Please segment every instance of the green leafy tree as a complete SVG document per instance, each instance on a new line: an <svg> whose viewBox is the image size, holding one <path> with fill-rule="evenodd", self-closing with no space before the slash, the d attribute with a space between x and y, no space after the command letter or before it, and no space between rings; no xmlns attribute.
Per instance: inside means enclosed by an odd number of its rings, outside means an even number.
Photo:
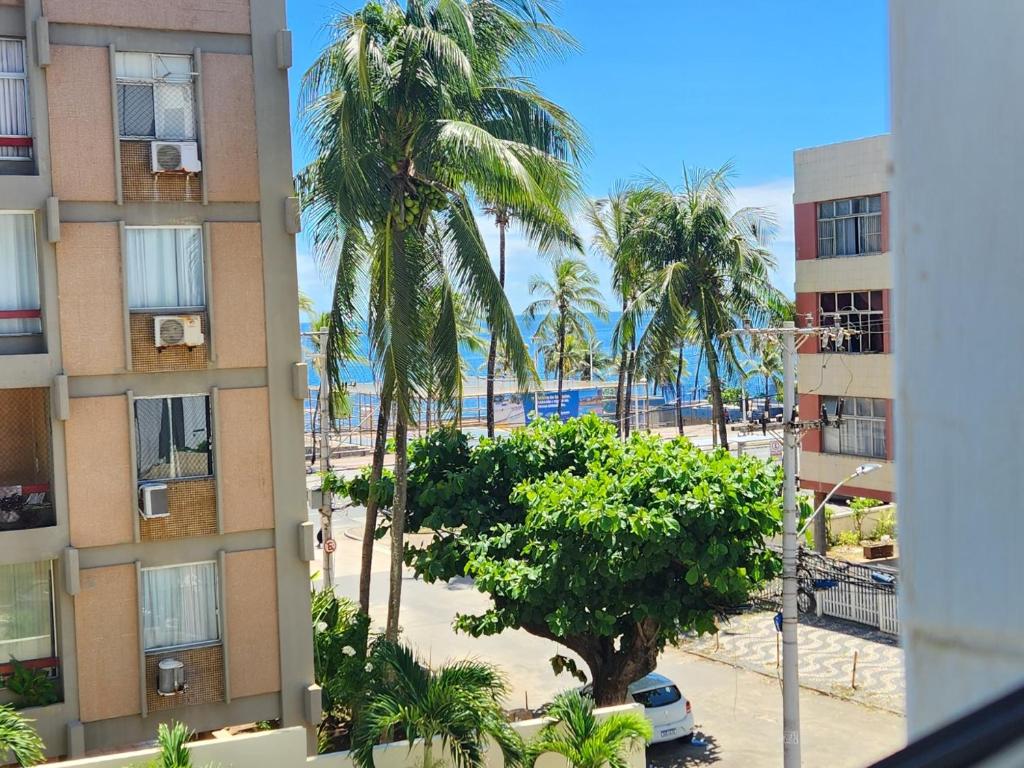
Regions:
<svg viewBox="0 0 1024 768"><path fill-rule="evenodd" d="M11 705L0 705L0 760L6 761L12 757L19 766L32 766L44 762L44 743L30 723L34 722L19 714Z"/></svg>
<svg viewBox="0 0 1024 768"><path fill-rule="evenodd" d="M536 739L527 746L528 766L532 768L542 755L552 753L563 757L571 768L628 768L629 754L641 748L652 736L652 726L645 716L637 712L614 713L599 721L594 712L594 702L577 691L569 691L558 695L546 715L553 720L543 728Z"/></svg>
<svg viewBox="0 0 1024 768"><path fill-rule="evenodd" d="M523 389L535 374L514 315L488 257L469 202L470 197L545 213L552 222L563 216L559 201L548 196L541 180L557 173L566 163L545 151L554 115L532 86L509 72L510 66L564 46L564 35L543 20L542 4L534 0L511 3L464 0L409 0L404 4L370 2L356 12L339 15L331 24L332 38L304 77L302 103L316 156L298 179L315 255L336 274L327 355L332 356L363 316L382 395L373 473L381 477L389 415L394 404L396 458L387 636L394 639L398 634L406 499L406 447L414 400L435 384L434 398L458 409L461 380L453 294L459 291L478 308ZM429 227L436 227L449 247L443 260L426 240ZM371 547L365 547L360 602L367 606ZM366 527L376 522L376 499L371 498ZM439 314L433 313L434 288L442 289Z"/></svg>
<svg viewBox="0 0 1024 768"><path fill-rule="evenodd" d="M778 532L780 469L750 456L734 457L722 452L706 454L685 440L666 441L641 433L621 441L612 426L592 415L567 421L541 420L504 438L483 440L471 448L465 436L443 431L412 444L409 526L436 532L426 545L407 554L416 574L430 582L467 574L494 605L479 615L459 615L455 627L478 637L520 628L573 649L588 666L599 706L624 702L628 685L654 669L659 652L687 632L716 632L716 617L747 600L750 593L778 572L778 562L764 542Z"/></svg>
<svg viewBox="0 0 1024 768"><path fill-rule="evenodd" d="M353 751L354 761L359 768L374 768L373 749L379 742L399 736L411 741L422 740L422 768L436 768L446 756L456 768L479 768L485 764L488 741L492 739L501 748L507 766L520 763L523 750L522 743L507 721L500 702L507 691L507 683L501 673L493 666L470 660L446 664L435 671L421 664L410 649L401 645L383 642L374 658L381 667L381 681L361 716L355 732ZM446 753L435 757L434 749L439 746Z"/></svg>
<svg viewBox="0 0 1024 768"><path fill-rule="evenodd" d="M711 401L721 446L729 448L722 390L723 356L726 364L739 369L736 341L722 339L743 318L756 322L790 315L792 305L770 282L770 272L776 263L768 248L775 226L771 214L762 208L744 208L732 212L731 165L714 170L684 170L683 186L677 190L661 182L651 184L642 223L637 229L636 244L657 274L643 300L632 311L632 315L653 306L652 316L640 340L640 354L650 354L672 342L681 324L688 321L693 324L709 372Z"/></svg>
<svg viewBox="0 0 1024 768"><path fill-rule="evenodd" d="M540 275L533 275L529 282L529 291L542 297L533 301L525 310L525 317L530 320L541 318L534 338L554 337L557 347L557 413L561 414L567 338L572 335L582 338L591 338L596 334L588 313L603 319L608 318L598 285L598 278L582 259L560 256L552 260L552 277L549 281Z"/></svg>

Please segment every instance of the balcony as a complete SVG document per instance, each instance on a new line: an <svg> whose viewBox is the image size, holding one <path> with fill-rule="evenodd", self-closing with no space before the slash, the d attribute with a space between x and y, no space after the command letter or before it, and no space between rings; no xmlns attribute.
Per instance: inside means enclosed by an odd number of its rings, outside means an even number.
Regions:
<svg viewBox="0 0 1024 768"><path fill-rule="evenodd" d="M51 491L52 461L49 403L49 390L41 388L0 389L0 531L22 530L52 526L56 523Z"/></svg>

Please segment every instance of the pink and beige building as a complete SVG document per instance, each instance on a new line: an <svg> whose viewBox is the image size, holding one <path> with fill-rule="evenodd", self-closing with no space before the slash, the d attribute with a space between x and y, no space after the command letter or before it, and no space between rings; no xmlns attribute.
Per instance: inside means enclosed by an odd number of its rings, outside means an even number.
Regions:
<svg viewBox="0 0 1024 768"><path fill-rule="evenodd" d="M299 222L292 184L287 76L292 50L281 0L0 0L0 681L6 681L15 659L52 680L56 703L25 700L0 684L0 703L15 700L36 723L52 756L76 755L153 738L158 721L181 720L200 732L261 720L307 725L318 720L319 693L313 684L309 610L309 566L313 544L305 506L301 399L306 393L297 321L294 237Z"/></svg>
<svg viewBox="0 0 1024 768"><path fill-rule="evenodd" d="M826 414L831 424L805 434L800 453L800 488L814 492L818 501L862 463L878 463L881 468L842 487L836 498L862 496L892 502L895 485L893 425L892 256L890 247L889 136L881 136L796 151L794 156L795 180L796 304L798 324L848 329L855 334L842 340L810 338L800 350L798 369L799 408L802 419L811 420ZM841 424L834 425L838 403L843 403Z"/></svg>

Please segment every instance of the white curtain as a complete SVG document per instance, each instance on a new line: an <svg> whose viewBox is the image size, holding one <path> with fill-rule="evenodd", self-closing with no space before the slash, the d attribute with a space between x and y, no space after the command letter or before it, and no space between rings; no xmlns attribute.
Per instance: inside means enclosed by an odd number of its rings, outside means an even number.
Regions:
<svg viewBox="0 0 1024 768"><path fill-rule="evenodd" d="M29 136L29 123L25 66L24 44L21 40L0 39L0 136ZM31 152L29 147L0 147L0 158L31 157Z"/></svg>
<svg viewBox="0 0 1024 768"><path fill-rule="evenodd" d="M183 646L215 641L220 638L217 613L218 595L216 563L209 562L162 568L146 569L142 571L144 630L144 644L146 650Z"/></svg>
<svg viewBox="0 0 1024 768"><path fill-rule="evenodd" d="M40 309L38 267L36 250L34 214L29 213L5 214L0 212L0 310L36 310ZM0 335L41 333L40 320L36 318L22 319L0 319Z"/></svg>
<svg viewBox="0 0 1024 768"><path fill-rule="evenodd" d="M49 561L23 564L0 565L0 663L8 663L12 657L22 661L47 658L53 655L51 579L51 567Z"/></svg>
<svg viewBox="0 0 1024 768"><path fill-rule="evenodd" d="M169 309L205 306L204 267L201 232L200 228L128 228L127 233L127 260L129 305L131 309Z"/></svg>

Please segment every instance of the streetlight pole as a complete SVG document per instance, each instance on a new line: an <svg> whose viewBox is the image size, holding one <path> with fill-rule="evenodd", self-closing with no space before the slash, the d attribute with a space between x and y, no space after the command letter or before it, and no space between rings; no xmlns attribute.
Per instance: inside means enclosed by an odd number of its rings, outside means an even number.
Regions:
<svg viewBox="0 0 1024 768"><path fill-rule="evenodd" d="M797 507L796 494L797 426L794 422L795 400L795 327L791 320L782 325L784 389L783 416L783 457L784 480L783 491L782 618L783 724L783 768L799 768L801 761L799 696L797 573L799 551L797 543Z"/></svg>
<svg viewBox="0 0 1024 768"><path fill-rule="evenodd" d="M881 468L881 465L876 463L867 463L857 467L854 472L837 483L826 495L822 501L804 523L797 533L798 540L817 517L823 510L827 503L840 488L852 480Z"/></svg>

